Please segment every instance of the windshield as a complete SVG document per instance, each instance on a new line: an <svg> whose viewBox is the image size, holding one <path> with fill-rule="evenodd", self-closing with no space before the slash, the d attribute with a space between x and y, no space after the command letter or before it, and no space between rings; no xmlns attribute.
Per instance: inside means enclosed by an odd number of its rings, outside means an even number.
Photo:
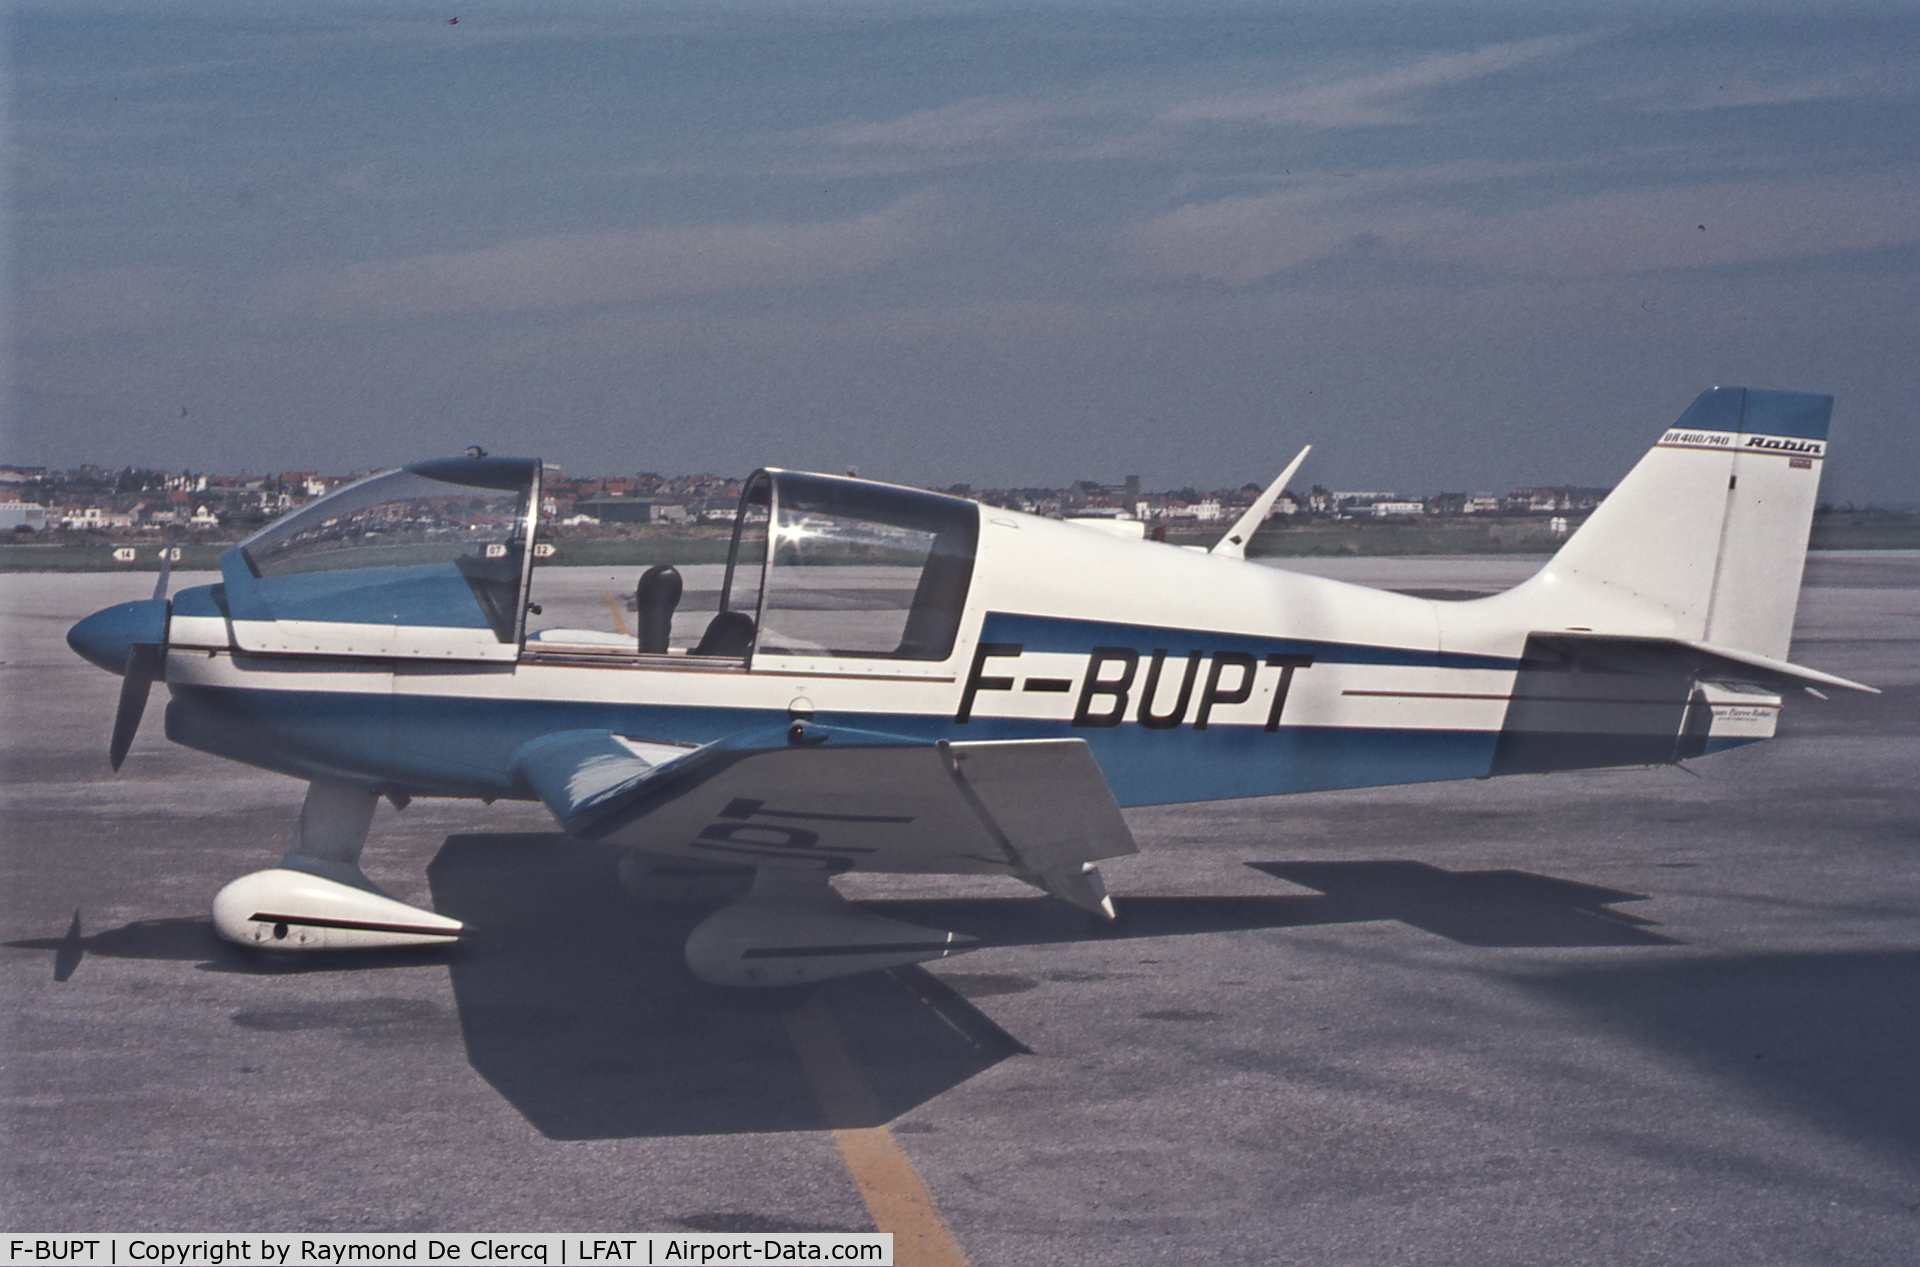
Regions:
<svg viewBox="0 0 1920 1267"><path fill-rule="evenodd" d="M537 493L538 462L529 459L471 458L421 463L364 479L302 508L242 542L233 553L245 567L245 576L228 575L248 619L486 629L501 643L518 641L531 506Z"/></svg>

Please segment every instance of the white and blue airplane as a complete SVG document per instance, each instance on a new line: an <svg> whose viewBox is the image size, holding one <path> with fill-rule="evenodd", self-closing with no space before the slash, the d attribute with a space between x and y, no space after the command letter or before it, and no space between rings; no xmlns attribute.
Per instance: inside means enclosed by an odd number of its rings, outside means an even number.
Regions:
<svg viewBox="0 0 1920 1267"><path fill-rule="evenodd" d="M842 871L1006 875L1108 918L1115 912L1096 865L1136 851L1121 807L1520 773L1677 762L1772 736L1784 692L1871 688L1786 661L1832 403L1830 396L1729 387L1705 391L1538 574L1509 591L1467 601L1434 601L1246 563L1243 547L1300 461L1208 552L903 487L771 468L748 479L709 615L674 624L687 588L678 569L658 565L637 578L637 632L529 627L555 545L541 541L541 462L483 455L428 461L360 480L285 516L223 554L220 583L105 608L74 626L68 641L83 658L125 676L110 754L119 769L155 679L167 682L166 735L176 743L308 781L294 841L279 866L236 879L214 899L215 927L230 941L285 951L444 943L466 932L461 922L384 895L358 867L376 803L422 796L542 801L567 835L626 847L621 879L637 891L723 902L690 934L685 958L698 978L736 987L793 984L937 958L968 948L968 937L881 918L841 899L830 880Z"/></svg>

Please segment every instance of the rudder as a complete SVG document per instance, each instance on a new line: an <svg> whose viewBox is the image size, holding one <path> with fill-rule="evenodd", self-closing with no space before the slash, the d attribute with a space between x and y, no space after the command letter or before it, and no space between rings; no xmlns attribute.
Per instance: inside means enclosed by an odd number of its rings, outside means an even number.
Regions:
<svg viewBox="0 0 1920 1267"><path fill-rule="evenodd" d="M1626 622L1667 634L1784 660L1790 640L1833 400L1829 395L1718 386L1703 393L1621 482L1543 571L1541 578L1604 594Z"/></svg>

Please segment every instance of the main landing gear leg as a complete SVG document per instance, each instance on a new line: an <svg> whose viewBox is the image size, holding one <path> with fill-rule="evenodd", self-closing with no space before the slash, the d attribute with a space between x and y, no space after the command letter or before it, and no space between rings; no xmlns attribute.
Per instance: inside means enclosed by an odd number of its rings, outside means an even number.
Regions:
<svg viewBox="0 0 1920 1267"><path fill-rule="evenodd" d="M317 779L310 784L290 848L278 867L246 875L224 887L213 902L215 931L232 942L272 949L298 951L439 944L457 939L465 929L461 922L407 905L383 893L358 867L379 794L369 786Z"/></svg>

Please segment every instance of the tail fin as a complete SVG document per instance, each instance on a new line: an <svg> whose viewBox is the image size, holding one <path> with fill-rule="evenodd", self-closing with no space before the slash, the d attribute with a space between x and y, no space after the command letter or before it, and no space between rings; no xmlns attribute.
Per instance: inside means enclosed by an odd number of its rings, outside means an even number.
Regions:
<svg viewBox="0 0 1920 1267"><path fill-rule="evenodd" d="M1622 632L1656 633L1785 660L1791 634L1832 406L1832 396L1718 386L1704 392L1620 483L1545 568L1538 579L1601 599L1594 617L1617 613Z"/></svg>

